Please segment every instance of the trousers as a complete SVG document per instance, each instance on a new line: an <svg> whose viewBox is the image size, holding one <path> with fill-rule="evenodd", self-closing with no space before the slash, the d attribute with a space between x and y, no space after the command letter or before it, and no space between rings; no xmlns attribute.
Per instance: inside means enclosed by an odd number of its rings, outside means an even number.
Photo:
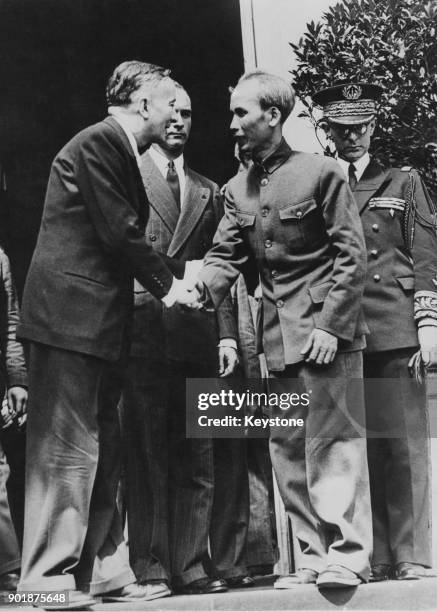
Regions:
<svg viewBox="0 0 437 612"><path fill-rule="evenodd" d="M362 379L362 352L337 353L333 364L321 367L309 365L304 362L288 366L283 372L274 372L276 378L289 379L282 390L308 392L311 398L307 407L301 403L280 415L302 418L305 424L304 428L281 426L271 427L270 446L271 458L284 506L290 517L293 531L298 544L295 562L296 568L308 568L320 573L328 565L340 565L353 571L365 581L369 578L372 547L372 532L370 498L365 432L364 398L362 386L357 384L352 397L347 391L349 381Z"/></svg>
<svg viewBox="0 0 437 612"><path fill-rule="evenodd" d="M98 594L122 587L135 581L135 577L129 565L127 552L123 537L121 521L115 502L120 474L120 434L117 407L121 388L119 367L91 356L39 344L31 343L29 357L29 397L27 435L25 521L21 582L18 590L55 590L74 589L89 590L91 594Z"/></svg>

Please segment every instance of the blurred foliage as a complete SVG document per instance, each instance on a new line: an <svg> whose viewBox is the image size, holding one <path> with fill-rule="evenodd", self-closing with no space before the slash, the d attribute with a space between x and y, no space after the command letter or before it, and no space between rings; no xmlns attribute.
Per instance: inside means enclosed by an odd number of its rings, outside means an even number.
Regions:
<svg viewBox="0 0 437 612"><path fill-rule="evenodd" d="M310 119L315 127L317 122L311 99L315 92L336 82L359 80L380 84L385 88L378 117L378 126L372 141L372 153L382 164L397 166L412 165L421 172L429 188L437 195L437 0L346 0L329 9L318 23L311 22L298 44L290 44L296 56L298 66L292 72L295 90L306 108L301 115Z"/></svg>

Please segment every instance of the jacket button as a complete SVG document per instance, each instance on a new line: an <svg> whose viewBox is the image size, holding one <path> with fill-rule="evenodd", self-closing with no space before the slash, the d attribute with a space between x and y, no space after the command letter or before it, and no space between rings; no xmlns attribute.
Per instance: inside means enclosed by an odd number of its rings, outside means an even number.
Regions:
<svg viewBox="0 0 437 612"><path fill-rule="evenodd" d="M375 274L373 277L373 278L375 282L379 282L381 280L381 276L379 274Z"/></svg>
<svg viewBox="0 0 437 612"><path fill-rule="evenodd" d="M279 275L278 274L277 270L272 270L271 272L271 276L274 278L275 278Z"/></svg>
<svg viewBox="0 0 437 612"><path fill-rule="evenodd" d="M303 214L301 210L299 210L298 212L297 210L296 216L299 218L301 218Z"/></svg>
<svg viewBox="0 0 437 612"><path fill-rule="evenodd" d="M370 251L370 255L374 258L378 258L379 253L377 249L373 249Z"/></svg>
<svg viewBox="0 0 437 612"><path fill-rule="evenodd" d="M157 239L156 235L152 234L150 236L150 240L153 242L157 240Z"/></svg>
<svg viewBox="0 0 437 612"><path fill-rule="evenodd" d="M267 208L263 208L261 213L263 217L267 217L269 213L269 210Z"/></svg>
<svg viewBox="0 0 437 612"><path fill-rule="evenodd" d="M277 308L282 308L284 306L284 302L282 300L278 300L276 306L277 304Z"/></svg>
<svg viewBox="0 0 437 612"><path fill-rule="evenodd" d="M269 182L268 178L264 177L260 182L262 186L266 186Z"/></svg>
<svg viewBox="0 0 437 612"><path fill-rule="evenodd" d="M272 241L268 239L266 240L265 241L265 246L266 248L270 248L272 245Z"/></svg>
<svg viewBox="0 0 437 612"><path fill-rule="evenodd" d="M378 232L379 231L379 227L378 224L373 224L372 226L372 230L375 232Z"/></svg>

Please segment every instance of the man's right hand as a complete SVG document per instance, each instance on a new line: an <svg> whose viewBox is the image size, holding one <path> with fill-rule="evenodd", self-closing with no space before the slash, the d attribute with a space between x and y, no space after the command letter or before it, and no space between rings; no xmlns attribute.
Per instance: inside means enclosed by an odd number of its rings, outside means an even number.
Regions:
<svg viewBox="0 0 437 612"><path fill-rule="evenodd" d="M196 288L191 289L184 280L179 280L174 278L172 285L169 292L162 300L167 307L170 307L177 303L195 310L202 308L202 305L199 299L200 295Z"/></svg>

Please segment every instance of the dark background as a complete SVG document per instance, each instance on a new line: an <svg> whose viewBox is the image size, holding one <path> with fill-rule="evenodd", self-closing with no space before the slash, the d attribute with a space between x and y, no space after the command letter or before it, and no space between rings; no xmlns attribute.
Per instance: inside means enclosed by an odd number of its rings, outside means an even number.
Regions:
<svg viewBox="0 0 437 612"><path fill-rule="evenodd" d="M58 150L80 129L98 121L106 115L104 92L107 79L116 65L127 59L140 59L172 68L173 76L187 88L193 103L193 129L186 156L193 168L222 184L235 170L228 128L230 119L228 85L234 84L243 71L243 61L239 5L238 0L0 0L0 158L7 177L7 195L0 208L0 239L11 259L18 287L21 292L39 228L46 185L52 159Z"/></svg>

